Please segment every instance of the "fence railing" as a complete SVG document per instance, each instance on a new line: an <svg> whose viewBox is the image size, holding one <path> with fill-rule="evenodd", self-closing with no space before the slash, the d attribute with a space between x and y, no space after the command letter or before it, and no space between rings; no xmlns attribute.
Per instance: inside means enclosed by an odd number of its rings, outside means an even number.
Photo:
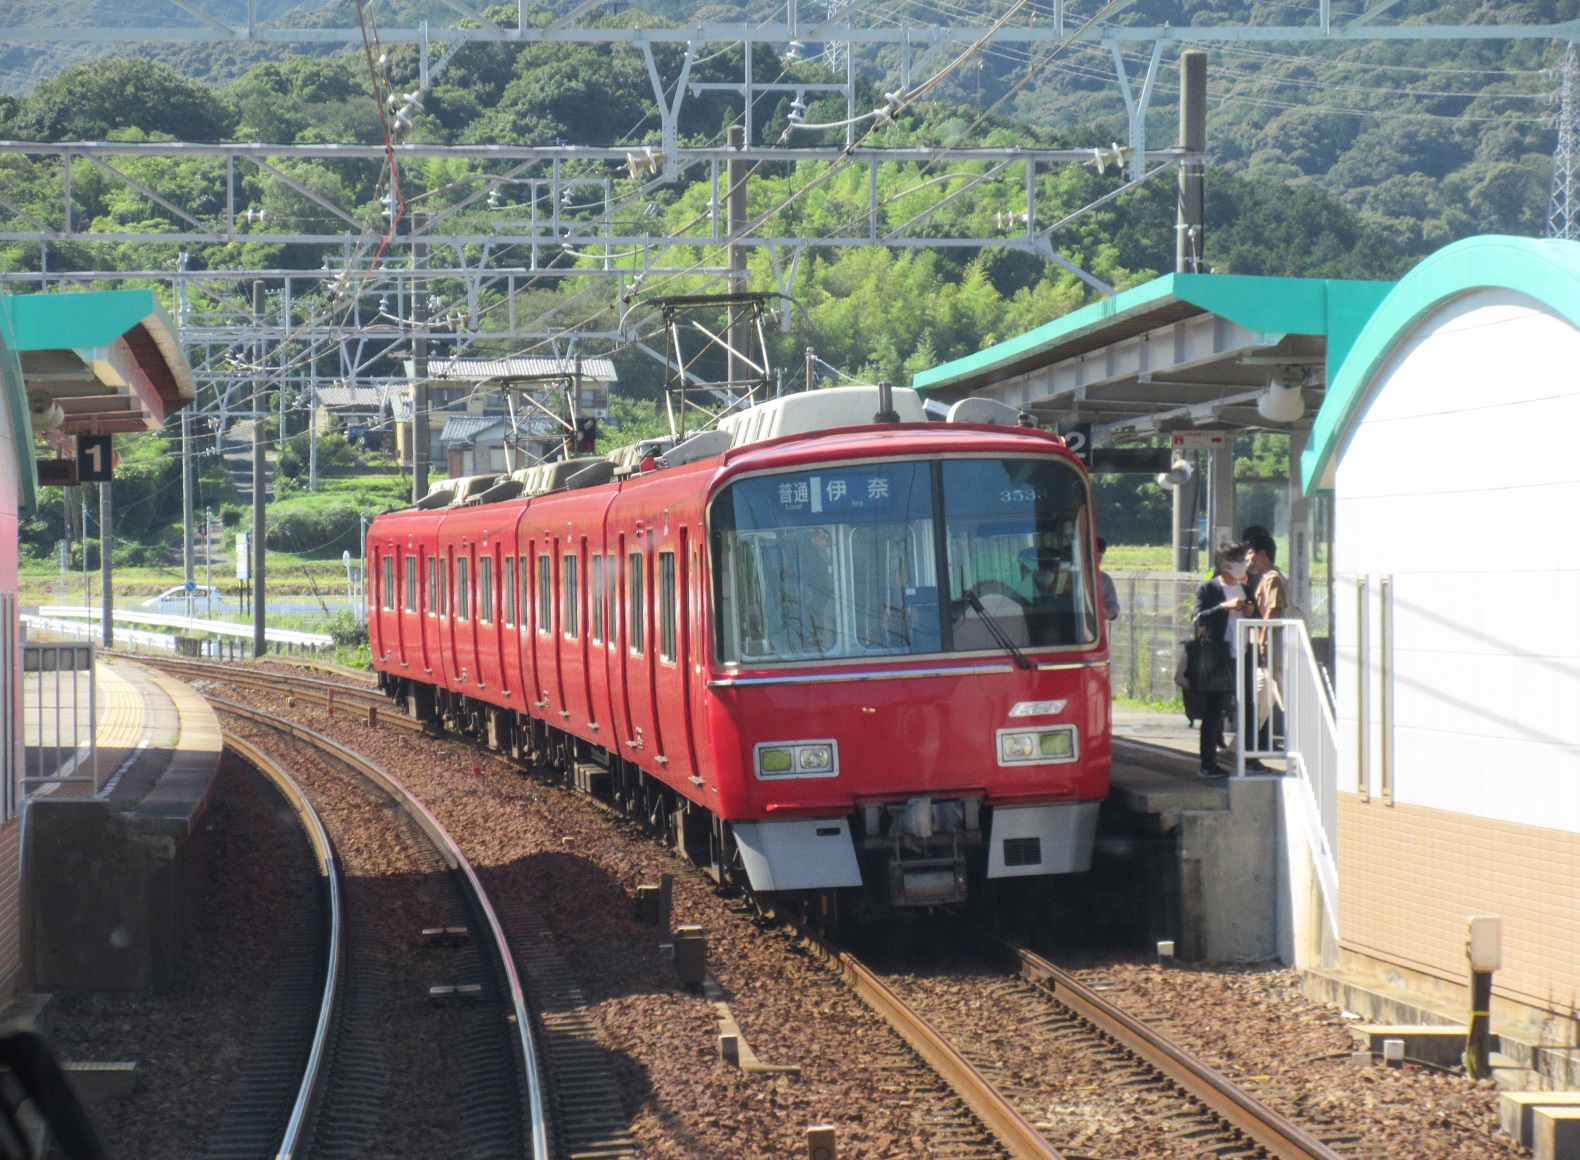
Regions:
<svg viewBox="0 0 1580 1160"><path fill-rule="evenodd" d="M25 764L24 791L31 796L49 785L86 784L95 795L101 789L96 741L97 705L95 659L96 646L92 643L28 641L22 644Z"/></svg>
<svg viewBox="0 0 1580 1160"><path fill-rule="evenodd" d="M1301 804L1301 821L1316 864L1319 884L1330 919L1337 914L1337 790L1339 750L1332 692L1303 620L1242 620L1238 622L1236 725L1238 744L1236 776L1245 776L1247 760L1269 758L1285 760L1288 774L1298 777L1307 792L1295 795Z"/></svg>

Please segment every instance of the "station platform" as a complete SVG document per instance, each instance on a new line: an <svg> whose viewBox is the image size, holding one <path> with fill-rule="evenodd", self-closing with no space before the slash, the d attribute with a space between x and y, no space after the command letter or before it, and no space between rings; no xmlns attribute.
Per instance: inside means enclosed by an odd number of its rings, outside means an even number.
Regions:
<svg viewBox="0 0 1580 1160"><path fill-rule="evenodd" d="M1115 706L1112 712L1114 750L1111 778L1111 803L1131 815L1133 823L1146 832L1160 834L1177 829L1185 810L1223 810L1229 808L1229 788L1225 781L1207 781L1198 776L1199 729L1191 726L1181 712Z"/></svg>
<svg viewBox="0 0 1580 1160"><path fill-rule="evenodd" d="M1286 951L1280 929L1280 855L1277 843L1286 785L1282 762L1269 760L1261 773L1212 780L1199 778L1199 731L1179 712L1120 706L1113 709L1113 758L1110 795L1101 812L1094 864L1113 913L1123 914L1131 937L1148 943L1173 942L1177 956L1186 961L1255 962L1277 958Z"/></svg>
<svg viewBox="0 0 1580 1160"><path fill-rule="evenodd" d="M93 736L98 748L50 746L35 723L28 730L27 834L23 852L30 973L36 991L154 993L173 983L177 958L200 897L206 853L205 825L224 746L219 721L205 700L185 683L127 660L100 658L94 668L97 687ZM87 673L44 674L24 688L36 724L38 704L87 685ZM86 695L60 705L63 715L79 720L87 715Z"/></svg>

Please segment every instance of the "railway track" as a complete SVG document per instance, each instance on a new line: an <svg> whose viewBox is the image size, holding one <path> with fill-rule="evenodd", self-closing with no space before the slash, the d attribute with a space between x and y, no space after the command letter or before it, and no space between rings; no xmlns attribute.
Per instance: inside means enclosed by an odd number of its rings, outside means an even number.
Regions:
<svg viewBox="0 0 1580 1160"><path fill-rule="evenodd" d="M419 733L425 730L424 724L399 712L385 695L374 688L349 685L343 680L333 680L244 665L229 665L217 662L152 656L144 654L117 654L186 679L216 682L276 694L284 694L329 708L361 713L372 712L375 722Z"/></svg>
<svg viewBox="0 0 1580 1160"><path fill-rule="evenodd" d="M1341 1160L1338 1152L1166 1038L1153 1027L1105 999L1097 989L1022 947L1005 947L1016 962L1019 982L1042 997L1042 1010L1027 1012L1026 1020L1062 1040L1065 1048L1095 1054L1106 1073L1131 1094L1148 1098L1184 1155L1231 1157L1267 1156L1280 1160ZM998 1156L1044 1160L1078 1160L1098 1153L1058 1150L1059 1128L1035 1111L1047 1094L1000 1075L967 1035L950 1036L860 960L803 932L869 1007L883 1017L936 1078L937 1091L928 1091L929 1081L916 1079L915 1061L896 1057L879 1066L894 1077L896 1098L905 1091L938 1104L933 1129L947 1145L945 1155L963 1157ZM319 705L388 706L383 695L309 677L181 660L159 661L161 667L183 676L294 696ZM553 964L536 963L532 969L551 988L569 976ZM422 726L397 712L386 712L376 720L419 730ZM969 1112L957 1116L949 1111L951 1093ZM532 962L527 942L518 950L523 962ZM285 722L292 731L311 732Z"/></svg>
<svg viewBox="0 0 1580 1160"><path fill-rule="evenodd" d="M304 1051L283 1029L304 1022L289 1009L307 997L294 980L272 1012L248 1077L247 1096L231 1112L208 1153L216 1159L264 1154L322 1157L359 1155L379 1133L404 1132L408 1141L444 1131L447 1154L548 1159L557 1156L530 1014L508 940L471 866L433 816L377 765L328 738L281 718L210 696L224 718L226 744L286 790L304 816L315 799L329 835L323 842L353 849L407 847L407 864L419 867L414 882L397 882L401 898L364 868L328 909L343 919L326 938L331 953L312 1043L286 1128L272 1139L264 1139L279 1112L278 1087ZM423 1099L401 1085L412 1081L434 1087L454 1086L455 1122L391 1125L403 1113L422 1117ZM424 937L433 949L414 952L395 944L416 892L416 909L433 920ZM430 976L445 971L445 982L429 986L424 1000L412 992L413 975ZM299 772L294 781L283 771L282 749ZM407 944L416 943L418 931L405 931ZM347 795L348 771L356 789Z"/></svg>
<svg viewBox="0 0 1580 1160"><path fill-rule="evenodd" d="M1123 1092L1124 1103L1144 1106L1172 1151L1124 1149L1123 1155L1185 1155L1229 1158L1269 1157L1273 1160L1343 1160L1326 1142L1262 1102L1149 1025L1102 996L1094 987L1023 947L999 944L1017 962L1021 1028L1057 1039L1061 1076L1075 1053L1090 1055L1103 1083ZM999 1147L1016 1160L1092 1160L1112 1154L1103 1148L1114 1125L1071 1136L1049 1111L1068 1098L1029 1080L1027 1071L1009 1068L979 1042L976 1026L946 1027L958 1016L959 1000L935 1005L911 999L857 957L801 931L873 1011L879 1013L975 1114ZM1038 1003L1027 1003L1028 991L1038 996Z"/></svg>
<svg viewBox="0 0 1580 1160"><path fill-rule="evenodd" d="M513 1008L503 1014L505 1024L526 1029L517 1060L519 1072L532 1057L526 1044L535 1025L542 1034L536 1048L544 1074L528 1099L528 1151L506 1151L510 1155L623 1157L636 1154L614 1074L585 1017L580 989L528 899L512 898L501 902L496 915L466 858L427 809L378 766L327 737L294 722L218 698L206 689L204 694L220 712L259 724L311 747L370 782L408 813L433 844L440 869L464 880L467 914L490 933L497 976L507 980ZM238 687L324 706L371 710L367 721L421 733L422 725L397 712L377 712L389 704L382 694L301 675L178 659L160 660L160 668L187 679ZM483 1061L484 1084L467 1084L466 1102L477 1105L488 1074L502 1071L497 1060ZM456 923L439 922L436 926L475 925L464 916ZM467 1050L476 1053L477 1035L470 1035ZM466 1155L491 1155L474 1147ZM367 1086L358 1076L351 1087ZM364 1107L376 1106L376 1100L363 1100ZM541 1139L548 1152L537 1150Z"/></svg>

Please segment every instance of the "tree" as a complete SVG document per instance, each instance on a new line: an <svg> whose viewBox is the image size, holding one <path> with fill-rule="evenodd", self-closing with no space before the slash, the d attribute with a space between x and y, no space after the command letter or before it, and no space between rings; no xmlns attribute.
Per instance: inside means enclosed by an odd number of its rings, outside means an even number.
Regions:
<svg viewBox="0 0 1580 1160"><path fill-rule="evenodd" d="M9 134L38 141L103 140L133 129L179 140L215 142L225 139L234 120L214 91L186 79L167 65L142 59L128 58L106 60L70 68L35 88L22 101L5 127Z"/></svg>

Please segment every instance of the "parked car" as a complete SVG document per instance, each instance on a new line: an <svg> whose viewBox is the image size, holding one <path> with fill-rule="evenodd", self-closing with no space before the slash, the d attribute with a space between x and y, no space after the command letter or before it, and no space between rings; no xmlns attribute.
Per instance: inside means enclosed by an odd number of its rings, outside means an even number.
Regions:
<svg viewBox="0 0 1580 1160"><path fill-rule="evenodd" d="M158 595L143 602L143 607L162 613L185 613L187 605L187 593L184 586L177 586L168 589ZM229 607L219 587L198 584L191 595L194 611L205 611Z"/></svg>

